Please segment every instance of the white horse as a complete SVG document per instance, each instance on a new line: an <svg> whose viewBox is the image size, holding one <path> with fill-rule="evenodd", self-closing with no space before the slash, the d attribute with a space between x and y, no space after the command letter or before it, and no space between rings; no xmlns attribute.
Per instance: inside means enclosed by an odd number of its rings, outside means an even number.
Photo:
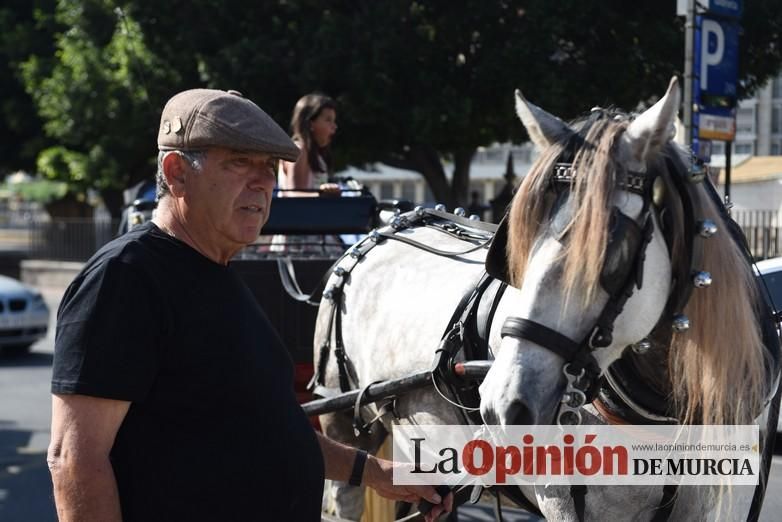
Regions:
<svg viewBox="0 0 782 522"><path fill-rule="evenodd" d="M494 292L488 290L478 301L479 316L493 316L486 338L494 364L480 387L480 414L486 424L555 424L566 387L565 365L586 370L589 381L580 388L592 396L601 375L603 384L595 402L579 408L583 423L676 421L683 424L748 424L762 416L776 365L765 346L777 342L768 325L752 271L711 188L693 176L690 156L672 141L680 91L674 78L662 100L637 117L598 109L572 127L528 102L517 92L517 112L541 154L519 187L491 252L511 283L490 314ZM344 386L363 387L373 382L401 377L429 368L458 303L475 289L485 272L486 248L482 248L480 231L474 230L472 245L430 219L425 226L416 226L414 213L359 245L353 256L345 256L329 283L331 300L320 306L315 335L315 357L323 389ZM522 493L550 520L653 520L667 500L661 487L590 487L580 506L567 486L522 487ZM453 393L428 387L400 396L391 408L381 410L372 432L355 438L349 413L322 415L321 423L327 436L375 451L392 423L457 424L466 422ZM721 490L704 487L680 487L666 513L671 520L701 520L713 517L720 509ZM336 483L337 516L358 519L363 508L361 490ZM734 510L746 510L754 489L734 486L730 504ZM501 337L501 330L507 317L521 318L522 328ZM439 251L468 252L461 255L434 255L414 242ZM337 345L344 346L345 364L339 370ZM690 270L701 270L693 282Z"/></svg>

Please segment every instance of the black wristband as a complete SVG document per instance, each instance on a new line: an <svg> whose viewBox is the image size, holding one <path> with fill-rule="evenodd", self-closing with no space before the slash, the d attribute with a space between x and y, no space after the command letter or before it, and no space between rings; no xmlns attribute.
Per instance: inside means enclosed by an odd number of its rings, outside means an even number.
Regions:
<svg viewBox="0 0 782 522"><path fill-rule="evenodd" d="M347 483L352 486L360 486L362 482L362 478L365 465L368 455L366 451L358 449L360 450L357 450L352 470L351 475Z"/></svg>

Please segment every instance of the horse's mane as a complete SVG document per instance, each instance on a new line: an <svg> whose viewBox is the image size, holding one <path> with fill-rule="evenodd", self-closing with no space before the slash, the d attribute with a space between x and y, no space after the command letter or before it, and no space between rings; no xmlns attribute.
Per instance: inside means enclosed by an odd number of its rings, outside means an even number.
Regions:
<svg viewBox="0 0 782 522"><path fill-rule="evenodd" d="M765 358L757 306L758 299L754 275L740 247L730 234L725 221L702 184L696 189L697 199L693 202L695 217L713 219L720 232L703 242L703 270L710 272L715 283L707 289L694 289L684 312L690 318L691 326L687 332L674 334L668 352L668 377L676 412L683 423L728 424L748 424L761 411L767 384ZM627 119L600 118L581 123L581 131L543 151L522 182L510 208L507 251L509 272L513 286L521 287L528 261L541 226L545 224L551 204L550 189L554 163L566 158L572 160L575 173L570 196L574 208L563 252L563 282L566 296L577 287L587 304L597 295L606 248L613 198L618 178L625 173L616 160L619 140L627 127ZM671 177L682 172L668 173L668 166L684 170L683 150L669 142L647 167L661 173L665 185L666 199L665 206L671 217L673 240L671 256L674 274L689 274L683 242L683 216L681 200Z"/></svg>

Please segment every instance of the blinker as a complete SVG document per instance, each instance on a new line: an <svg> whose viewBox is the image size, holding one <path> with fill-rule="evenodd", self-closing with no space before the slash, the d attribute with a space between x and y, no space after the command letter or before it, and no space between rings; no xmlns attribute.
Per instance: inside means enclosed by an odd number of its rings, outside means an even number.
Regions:
<svg viewBox="0 0 782 522"><path fill-rule="evenodd" d="M676 314L673 319L672 323L672 327L673 331L677 333L681 333L687 331L690 327L690 323L689 319L686 315L682 314Z"/></svg>
<svg viewBox="0 0 782 522"><path fill-rule="evenodd" d="M643 355L646 354L651 349L652 345L650 341L646 338L632 345L631 348L635 354Z"/></svg>
<svg viewBox="0 0 782 522"><path fill-rule="evenodd" d="M716 224L713 220L708 219L704 219L698 223L698 230L701 237L708 238L712 236L718 232L718 228Z"/></svg>
<svg viewBox="0 0 782 522"><path fill-rule="evenodd" d="M709 287L712 283L712 278L710 273L705 271L701 271L694 274L693 279L693 283L696 288L702 288Z"/></svg>

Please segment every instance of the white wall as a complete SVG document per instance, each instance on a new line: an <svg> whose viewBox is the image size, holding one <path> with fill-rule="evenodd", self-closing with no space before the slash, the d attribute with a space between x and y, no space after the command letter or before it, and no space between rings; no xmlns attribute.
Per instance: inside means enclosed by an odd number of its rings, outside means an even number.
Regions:
<svg viewBox="0 0 782 522"><path fill-rule="evenodd" d="M731 184L731 199L734 204L734 209L769 210L775 210L782 211L782 179L764 181L748 183ZM718 189L720 195L724 195L724 186L719 184Z"/></svg>

